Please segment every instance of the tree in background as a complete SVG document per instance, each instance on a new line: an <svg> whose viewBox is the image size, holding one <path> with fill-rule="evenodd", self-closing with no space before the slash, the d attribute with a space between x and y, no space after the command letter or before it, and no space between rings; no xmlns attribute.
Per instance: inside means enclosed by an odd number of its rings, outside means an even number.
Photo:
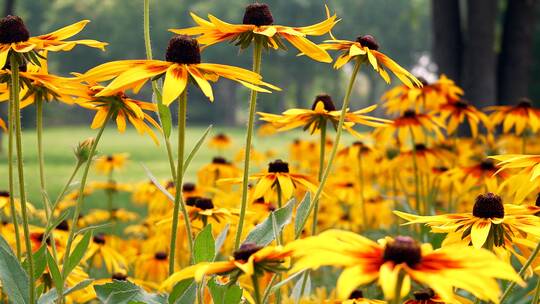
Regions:
<svg viewBox="0 0 540 304"><path fill-rule="evenodd" d="M432 0L432 6L433 56L439 67L439 71L454 79L464 88L466 93L465 97L479 107L496 104L511 104L521 97L529 95L535 24L539 0L506 0L502 1L486 0L469 0L465 1L451 0Z"/></svg>

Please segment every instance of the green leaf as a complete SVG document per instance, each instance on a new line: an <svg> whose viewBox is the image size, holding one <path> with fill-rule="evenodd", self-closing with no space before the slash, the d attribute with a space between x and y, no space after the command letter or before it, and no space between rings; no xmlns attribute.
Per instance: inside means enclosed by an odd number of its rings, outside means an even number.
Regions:
<svg viewBox="0 0 540 304"><path fill-rule="evenodd" d="M216 282L214 278L208 282L208 287L210 291L214 304L237 304L241 302L242 296L242 289L237 284L231 285L223 285Z"/></svg>
<svg viewBox="0 0 540 304"><path fill-rule="evenodd" d="M86 253L87 250L93 235L93 230L88 230L90 231L85 232L81 240L70 255L66 264L64 267L66 267L65 273L66 277L80 262Z"/></svg>
<svg viewBox="0 0 540 304"><path fill-rule="evenodd" d="M284 279L278 283L277 283L271 288L270 293L274 293L275 292L280 288L285 285L286 285L293 280L304 275L304 271L300 271L302 272L298 272Z"/></svg>
<svg viewBox="0 0 540 304"><path fill-rule="evenodd" d="M199 139L196 144L193 148L188 155L188 156L184 162L183 169L184 175L192 160L200 148L213 126L214 125L209 125L203 134Z"/></svg>
<svg viewBox="0 0 540 304"><path fill-rule="evenodd" d="M158 304L163 304L167 303L167 299L164 296L147 292L138 286L129 281L113 281L115 282L94 286L98 299L105 304L124 304L135 303Z"/></svg>
<svg viewBox="0 0 540 304"><path fill-rule="evenodd" d="M63 282L62 275L58 266L54 260L51 253L47 250L47 252L46 256L50 274L53 281L54 286L55 286L57 290L59 287L63 287Z"/></svg>
<svg viewBox="0 0 540 304"><path fill-rule="evenodd" d="M13 253L6 241L0 236L0 280L2 283L2 291L6 293L11 302L16 303L29 303L29 279L27 274Z"/></svg>
<svg viewBox="0 0 540 304"><path fill-rule="evenodd" d="M171 113L169 108L160 102L160 103L157 104L158 108L159 116L165 137L168 138L170 137L172 129L172 118Z"/></svg>
<svg viewBox="0 0 540 304"><path fill-rule="evenodd" d="M34 253L33 252L34 273L34 277L36 281L39 279L45 270L47 264L46 255L46 250L47 246L48 245L44 244ZM25 260L22 265L26 268L27 261Z"/></svg>
<svg viewBox="0 0 540 304"><path fill-rule="evenodd" d="M214 260L215 256L215 242L212 233L212 225L208 223L204 228L197 236L194 242L194 259L195 263L206 262L210 262Z"/></svg>
<svg viewBox="0 0 540 304"><path fill-rule="evenodd" d="M244 242L251 242L255 243L260 246L265 246L274 240L275 232L274 226L272 222L272 216L270 216L264 220L264 221L253 228L248 234ZM277 209L271 213L275 218L276 226L277 230L277 234L282 231L285 226L291 221L293 211L295 203L295 199L291 199L284 207Z"/></svg>
<svg viewBox="0 0 540 304"><path fill-rule="evenodd" d="M38 304L47 304L52 303L57 300L58 296L56 288L53 288L46 293L41 296L38 301ZM72 293L88 287L94 280L90 279L86 279L71 287L65 290L63 294L66 296Z"/></svg>
<svg viewBox="0 0 540 304"><path fill-rule="evenodd" d="M173 289L169 295L168 304L184 303L194 303L196 295L196 285L193 279L188 279L181 281L174 286Z"/></svg>
<svg viewBox="0 0 540 304"><path fill-rule="evenodd" d="M217 256L223 245L226 239L230 225L228 223L223 230L220 233L216 239L215 244L215 256Z"/></svg>
<svg viewBox="0 0 540 304"><path fill-rule="evenodd" d="M304 296L311 294L311 281L309 273L306 278L306 282L304 283L304 276L303 276L298 280L296 282L291 293L291 298L294 299L295 303L298 303L300 299ZM302 294L302 285L303 285L305 284L304 291Z"/></svg>
<svg viewBox="0 0 540 304"><path fill-rule="evenodd" d="M302 200L298 206L296 210L295 223L295 236L297 236L298 237L301 233L303 228L302 225L308 215L309 210L311 197L310 192L307 192Z"/></svg>
<svg viewBox="0 0 540 304"><path fill-rule="evenodd" d="M57 218L53 221L52 220L50 226L47 227L44 233L45 236L49 236L50 232L63 222L68 216L70 211L66 210Z"/></svg>

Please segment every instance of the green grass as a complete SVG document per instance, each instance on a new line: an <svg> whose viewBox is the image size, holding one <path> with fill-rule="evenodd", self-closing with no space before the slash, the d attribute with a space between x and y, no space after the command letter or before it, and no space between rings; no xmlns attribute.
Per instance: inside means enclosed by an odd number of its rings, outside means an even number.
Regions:
<svg viewBox="0 0 540 304"><path fill-rule="evenodd" d="M115 173L115 179L119 182L136 182L148 179L141 164L145 165L158 179L165 179L170 178L170 170L164 145L156 146L148 136L141 136L132 129L128 129L124 134L119 134L114 126L110 125L105 132L98 147L99 153L104 154L127 152L130 156L130 161L124 170ZM54 199L67 180L73 169L75 159L72 151L77 143L89 137L95 136L97 131L86 127L64 127L60 128L48 128L44 133L44 142L47 189L50 197ZM27 192L30 202L40 206L39 177L35 130L29 129L23 133L23 147ZM279 157L286 157L290 140L303 134L296 132L289 132L274 136L254 139L254 147L261 152L271 149L277 152ZM201 148L188 169L186 181L195 181L197 170L203 165L211 161L212 157L218 153L214 150L208 149L206 143ZM234 157L235 153L244 146L244 128L214 128L208 138L220 132L224 132L232 137L234 146L225 156L230 159ZM0 190L8 189L7 148L7 138L4 136L4 151L0 156ZM186 155L204 132L204 127L188 128L186 135L187 145ZM99 175L92 169L88 180L103 180L107 178ZM103 206L101 198L93 198L88 201L89 205ZM176 151L176 140L173 140L173 146ZM173 130L173 139L177 133Z"/></svg>

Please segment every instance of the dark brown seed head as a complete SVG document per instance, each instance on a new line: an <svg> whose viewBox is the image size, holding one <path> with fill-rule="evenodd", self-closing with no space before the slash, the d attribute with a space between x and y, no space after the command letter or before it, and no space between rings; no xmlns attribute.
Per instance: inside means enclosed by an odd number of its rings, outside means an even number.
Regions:
<svg viewBox="0 0 540 304"><path fill-rule="evenodd" d="M413 292L414 299L418 301L422 301L422 300L426 301L432 299L435 295L434 291L432 289L428 288L428 289L421 290Z"/></svg>
<svg viewBox="0 0 540 304"><path fill-rule="evenodd" d="M106 159L108 162L112 162L114 159L115 158L111 155L107 155Z"/></svg>
<svg viewBox="0 0 540 304"><path fill-rule="evenodd" d="M468 108L469 104L467 100L460 99L462 100L459 100L454 103L455 107L459 108L460 109L464 109Z"/></svg>
<svg viewBox="0 0 540 304"><path fill-rule="evenodd" d="M492 171L496 169L496 167L494 161L491 159L484 159L480 164L480 168L484 171Z"/></svg>
<svg viewBox="0 0 540 304"><path fill-rule="evenodd" d="M222 157L214 157L212 161L213 164L226 164L228 163L226 159Z"/></svg>
<svg viewBox="0 0 540 304"><path fill-rule="evenodd" d="M196 185L193 183L187 182L183 184L182 189L183 192L191 192L195 190L196 189Z"/></svg>
<svg viewBox="0 0 540 304"><path fill-rule="evenodd" d="M69 225L67 221L68 220L64 220L55 228L58 230L65 231L69 231Z"/></svg>
<svg viewBox="0 0 540 304"><path fill-rule="evenodd" d="M379 49L379 45L375 38L371 35L365 35L357 38L357 42L359 42L362 46L367 47L372 50L377 50Z"/></svg>
<svg viewBox="0 0 540 304"><path fill-rule="evenodd" d="M359 289L354 290L351 294L350 293L349 299L359 299L363 298L363 292Z"/></svg>
<svg viewBox="0 0 540 304"><path fill-rule="evenodd" d="M504 205L503 205L501 197L493 193L480 194L482 195L477 196L473 209L473 216L480 218L503 218L505 214L504 209Z"/></svg>
<svg viewBox="0 0 540 304"><path fill-rule="evenodd" d="M384 250L383 259L386 261L391 261L397 264L406 263L409 267L413 267L419 263L422 258L421 247L415 240L410 237L406 236L397 236L394 240L387 243Z"/></svg>
<svg viewBox="0 0 540 304"><path fill-rule="evenodd" d="M213 209L214 207L214 205L212 199L208 198L199 198L195 203L195 207L196 207L202 210L206 210Z"/></svg>
<svg viewBox="0 0 540 304"><path fill-rule="evenodd" d="M532 107L532 102L529 98L525 97L521 97L518 102L517 107L525 108L529 108Z"/></svg>
<svg viewBox="0 0 540 304"><path fill-rule="evenodd" d="M103 234L98 234L93 237L93 242L97 244L105 244L106 242L105 235Z"/></svg>
<svg viewBox="0 0 540 304"><path fill-rule="evenodd" d="M273 24L274 20L268 5L263 3L253 3L246 7L243 19L243 24L250 24L258 26L271 25Z"/></svg>
<svg viewBox="0 0 540 304"><path fill-rule="evenodd" d="M201 63L201 57L199 44L196 39L194 39L186 35L177 35L170 39L169 44L167 48L166 55L166 61L172 62L180 64L197 64Z"/></svg>
<svg viewBox="0 0 540 304"><path fill-rule="evenodd" d="M273 173L287 173L289 172L289 168L288 163L278 159L273 162L269 163L268 168L268 172Z"/></svg>
<svg viewBox="0 0 540 304"><path fill-rule="evenodd" d="M7 191L0 191L0 197L6 197L6 198L10 197L10 193Z"/></svg>
<svg viewBox="0 0 540 304"><path fill-rule="evenodd" d="M421 82L423 86L425 86L429 85L429 83L424 77L420 76L416 78Z"/></svg>
<svg viewBox="0 0 540 304"><path fill-rule="evenodd" d="M165 252L156 252L154 256L156 260L166 260L168 258L168 254Z"/></svg>
<svg viewBox="0 0 540 304"><path fill-rule="evenodd" d="M111 278L114 280L122 281L126 281L128 277L125 273L117 272L118 273L114 273Z"/></svg>
<svg viewBox="0 0 540 304"><path fill-rule="evenodd" d="M415 143L415 149L417 152L421 152L427 150L427 148L425 144L421 143L417 143L416 145Z"/></svg>
<svg viewBox="0 0 540 304"><path fill-rule="evenodd" d="M415 118L417 115L415 111L413 110L406 110L403 115L404 118Z"/></svg>
<svg viewBox="0 0 540 304"><path fill-rule="evenodd" d="M322 102L324 105L324 109L327 111L334 111L337 109L336 108L330 95L326 94L319 94L321 95L317 95L312 106L312 110L314 110L315 109L318 102Z"/></svg>
<svg viewBox="0 0 540 304"><path fill-rule="evenodd" d="M187 197L186 201L186 205L189 206L190 206L194 207L196 204L197 200L198 200L202 197L196 196L189 196L191 197Z"/></svg>
<svg viewBox="0 0 540 304"><path fill-rule="evenodd" d="M0 20L0 43L5 44L21 42L27 41L30 38L30 34L23 21L20 17L8 15Z"/></svg>
<svg viewBox="0 0 540 304"><path fill-rule="evenodd" d="M247 261L251 255L252 255L261 249L262 249L262 247L257 245L254 243L250 242L246 242L241 245L240 248L233 253L233 256L235 260L243 261Z"/></svg>

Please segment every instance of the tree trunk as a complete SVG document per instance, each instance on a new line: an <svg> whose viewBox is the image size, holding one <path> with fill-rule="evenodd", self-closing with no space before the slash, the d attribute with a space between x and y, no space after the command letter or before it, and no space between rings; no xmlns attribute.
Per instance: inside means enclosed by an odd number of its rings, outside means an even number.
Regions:
<svg viewBox="0 0 540 304"><path fill-rule="evenodd" d="M478 107L483 107L495 104L496 98L496 54L494 50L495 34L495 26L497 14L497 7L498 1L490 0L467 0L467 35L465 43L465 52L463 56L463 87L465 91L465 96L470 102Z"/></svg>
<svg viewBox="0 0 540 304"><path fill-rule="evenodd" d="M498 104L512 104L521 97L527 96L530 82L530 67L532 63L533 40L535 15L538 2L537 0L509 0L504 19L504 29L501 48L498 65Z"/></svg>
<svg viewBox="0 0 540 304"><path fill-rule="evenodd" d="M459 0L432 0L432 20L433 42L432 48L433 52L434 60L438 67L438 72L446 74L450 78L460 84L461 78L461 73L463 45L461 30Z"/></svg>

